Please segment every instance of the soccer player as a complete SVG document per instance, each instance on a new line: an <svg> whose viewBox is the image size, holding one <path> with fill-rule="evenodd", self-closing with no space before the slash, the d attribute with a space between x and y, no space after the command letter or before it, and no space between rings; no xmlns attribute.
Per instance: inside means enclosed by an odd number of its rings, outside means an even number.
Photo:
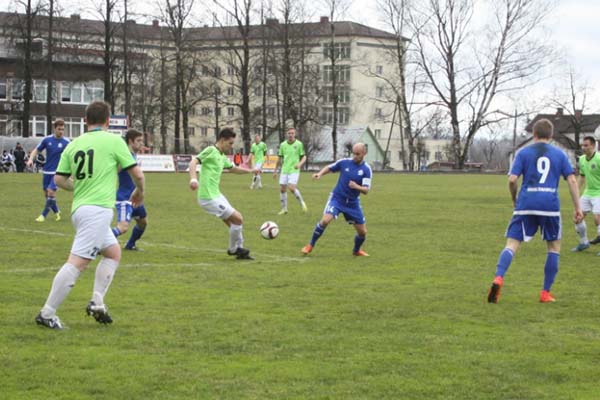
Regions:
<svg viewBox="0 0 600 400"><path fill-rule="evenodd" d="M363 143L356 143L352 149L352 158L341 159L325 167L312 177L319 180L323 175L333 172L340 172L338 181L326 204L322 218L315 228L310 242L300 250L304 254L311 253L317 241L321 237L329 223L341 213L343 214L348 223L353 224L357 233L354 240L353 256L370 256L360 248L366 239L366 222L360 202L360 194L368 194L371 186L372 172L371 168L364 160L367 150Z"/></svg>
<svg viewBox="0 0 600 400"><path fill-rule="evenodd" d="M189 165L190 189L194 191L198 189L198 203L206 212L219 218L229 227L229 243L227 254L240 259L252 260L249 250L243 247L243 236L242 232L243 218L242 214L231 206L227 199L221 194L219 189L221 176L224 169L228 169L230 172L239 174L256 172L245 168L234 166L225 154L231 151L236 135L230 128L224 128L219 134L216 144L206 148L190 161ZM197 179L196 168L201 163L200 180Z"/></svg>
<svg viewBox="0 0 600 400"><path fill-rule="evenodd" d="M559 149L549 144L553 134L553 125L548 119L542 119L533 124L533 144L524 148L517 153L509 176L509 189L514 207L513 215L506 232L507 241L505 247L500 254L493 283L488 293L488 302L497 304L504 281L504 277L521 243L530 240L540 228L543 240L547 242L547 255L544 270L544 279L539 301L543 303L556 301L550 290L559 269L559 259L562 228L558 190L560 176L566 178L574 208L574 219L577 224L582 220L583 216L579 202L579 193L574 172L566 155ZM523 176L520 192L517 198L518 180L520 176Z"/></svg>
<svg viewBox="0 0 600 400"><path fill-rule="evenodd" d="M255 137L255 142L252 144L250 154L250 165L254 167L255 173L254 173L252 182L249 189L262 188L261 174L265 156L267 152L267 147L265 143L261 140L261 136L257 134Z"/></svg>
<svg viewBox="0 0 600 400"><path fill-rule="evenodd" d="M104 298L112 281L121 258L121 249L110 228L115 200L118 169L128 170L134 180L136 188L130 196L134 208L142 203L144 195L144 175L137 165L125 143L120 136L107 132L109 122L110 110L108 103L97 101L90 104L86 109L87 132L73 141L62 155L56 173L55 181L58 186L66 190L74 191L71 217L75 230L75 236L68 259L55 276L50 292L45 304L35 320L37 324L53 329L63 329L63 325L56 313L57 309L66 298L79 276L99 253L103 256L96 269L92 298L86 308L86 313L94 318L97 322L105 324L112 323L112 319L104 302Z"/></svg>
<svg viewBox="0 0 600 400"><path fill-rule="evenodd" d="M65 124L61 118L54 121L54 134L45 137L35 149L31 153L27 162L27 166L31 167L38 154L45 150L46 152L46 162L43 168L43 189L46 200L44 208L39 216L35 221L40 222L44 222L51 209L54 212L56 221L60 221L61 217L59 209L56 200L56 195L57 187L54 181L55 172L60 159L61 155L69 143L69 140L63 137L64 134Z"/></svg>
<svg viewBox="0 0 600 400"><path fill-rule="evenodd" d="M297 184L299 179L300 171L306 160L303 143L296 139L296 130L290 127L287 131L287 140L281 143L278 153L279 157L273 178L276 179L280 165L280 169L281 173L279 181L280 187L280 195L281 209L278 214L281 215L288 213L287 200L287 188L293 194L299 202L304 212L308 210L300 192L297 188Z"/></svg>
<svg viewBox="0 0 600 400"><path fill-rule="evenodd" d="M136 186L127 170L122 170L119 174L119 186L117 192L117 200L116 204L117 214L117 226L112 228L113 234L117 237L127 232L129 228L131 220L135 219L136 223L129 239L124 248L127 250L139 250L136 246L136 241L142 237L147 225L147 213L143 204L134 208L131 203L130 198ZM136 154L143 148L143 133L134 129L129 129L126 134L125 141L133 158L136 159Z"/></svg>
<svg viewBox="0 0 600 400"><path fill-rule="evenodd" d="M597 234L596 238L591 241L588 241L585 219L575 226L576 233L579 237L579 244L571 251L576 252L582 251L590 247L590 244L596 244L600 243L600 156L596 150L596 139L592 136L587 136L583 139L582 148L584 154L579 157L579 176L577 181L580 192L585 188L581 198L581 207L585 217L590 211L593 213Z"/></svg>

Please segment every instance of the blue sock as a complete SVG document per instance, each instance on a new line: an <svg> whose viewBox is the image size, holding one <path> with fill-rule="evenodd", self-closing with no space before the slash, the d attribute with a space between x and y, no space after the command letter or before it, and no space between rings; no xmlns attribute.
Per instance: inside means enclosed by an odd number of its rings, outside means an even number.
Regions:
<svg viewBox="0 0 600 400"><path fill-rule="evenodd" d="M46 198L45 206L43 210L41 215L44 217L46 217L47 216L51 209L51 201L49 197Z"/></svg>
<svg viewBox="0 0 600 400"><path fill-rule="evenodd" d="M131 236L126 245L127 248L132 248L137 240L140 239L143 234L145 229L143 229L139 228L136 224L133 229Z"/></svg>
<svg viewBox="0 0 600 400"><path fill-rule="evenodd" d="M116 227L113 227L111 230L115 237L117 237L121 235L121 234L120 230Z"/></svg>
<svg viewBox="0 0 600 400"><path fill-rule="evenodd" d="M59 212L59 210L57 206L56 198L54 197L48 197L49 205L52 210L55 214Z"/></svg>
<svg viewBox="0 0 600 400"><path fill-rule="evenodd" d="M548 252L544 270L544 284L543 289L549 292L553 283L558 272L559 266L559 254L551 252Z"/></svg>
<svg viewBox="0 0 600 400"><path fill-rule="evenodd" d="M317 241L321 236L326 228L326 226L322 226L319 221L319 223L317 223L314 230L313 235L310 241L310 245L314 247L315 246Z"/></svg>
<svg viewBox="0 0 600 400"><path fill-rule="evenodd" d="M514 254L512 250L508 248L504 248L500 254L498 262L495 276L499 276L504 277L512 261Z"/></svg>
<svg viewBox="0 0 600 400"><path fill-rule="evenodd" d="M357 234L355 237L354 243L354 247L353 252L355 253L359 251L360 249L360 248L366 239L366 236L361 236Z"/></svg>

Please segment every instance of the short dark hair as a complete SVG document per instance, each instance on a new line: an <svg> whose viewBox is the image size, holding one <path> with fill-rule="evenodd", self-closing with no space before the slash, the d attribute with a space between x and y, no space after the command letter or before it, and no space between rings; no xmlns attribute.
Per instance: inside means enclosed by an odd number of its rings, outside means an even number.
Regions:
<svg viewBox="0 0 600 400"><path fill-rule="evenodd" d="M55 129L59 126L63 126L65 125L65 121L62 119L56 119L53 123L53 125Z"/></svg>
<svg viewBox="0 0 600 400"><path fill-rule="evenodd" d="M218 140L225 139L235 138L236 137L236 133L230 128L225 128L220 131L218 136Z"/></svg>
<svg viewBox="0 0 600 400"><path fill-rule="evenodd" d="M125 136L125 140L127 144L134 141L138 137L143 136L143 133L135 129L131 128L132 129L128 129Z"/></svg>
<svg viewBox="0 0 600 400"><path fill-rule="evenodd" d="M547 119L539 119L533 126L533 135L540 139L550 139L553 135L553 131L554 127L551 121Z"/></svg>
<svg viewBox="0 0 600 400"><path fill-rule="evenodd" d="M585 136L583 140L586 141L586 140L590 142L593 145L595 145L596 141L595 137L591 136Z"/></svg>
<svg viewBox="0 0 600 400"><path fill-rule="evenodd" d="M87 106L85 111L86 121L86 125L97 125L106 123L110 117L110 108L109 104L103 101L94 101Z"/></svg>

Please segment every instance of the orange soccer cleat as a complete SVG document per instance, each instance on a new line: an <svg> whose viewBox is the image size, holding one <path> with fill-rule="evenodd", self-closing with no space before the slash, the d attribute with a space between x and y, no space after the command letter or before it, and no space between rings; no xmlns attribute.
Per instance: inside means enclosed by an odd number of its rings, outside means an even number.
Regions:
<svg viewBox="0 0 600 400"><path fill-rule="evenodd" d="M313 249L313 246L311 244L307 244L301 249L301 253L306 254L304 255L311 253Z"/></svg>
<svg viewBox="0 0 600 400"><path fill-rule="evenodd" d="M499 276L496 276L491 287L490 287L487 298L489 303L498 303L498 301L503 283L503 277Z"/></svg>
<svg viewBox="0 0 600 400"><path fill-rule="evenodd" d="M362 250L358 250L357 252L353 252L354 257L355 256L358 256L369 257L369 254Z"/></svg>
<svg viewBox="0 0 600 400"><path fill-rule="evenodd" d="M550 293L549 291L543 290L540 293L540 302L543 303L555 302L556 300Z"/></svg>

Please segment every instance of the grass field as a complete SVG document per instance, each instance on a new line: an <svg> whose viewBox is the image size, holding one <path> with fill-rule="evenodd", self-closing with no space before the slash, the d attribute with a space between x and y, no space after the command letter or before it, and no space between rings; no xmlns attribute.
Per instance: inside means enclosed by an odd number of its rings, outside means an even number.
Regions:
<svg viewBox="0 0 600 400"><path fill-rule="evenodd" d="M301 257L299 250L308 241L336 177L330 175L315 183L304 174L299 184L310 210L304 215L294 198L290 196L290 213L280 218L277 185L268 175L262 191L248 191L249 176L223 176L222 191L243 215L245 240L257 261L236 261L226 255L227 231L221 222L200 210L187 186L187 175L147 175L147 205L150 225L139 244L145 251L125 254L106 301L116 322L104 327L83 314L92 290L94 270L85 271L58 313L69 329L53 331L36 326L33 320L46 298L54 275L66 259L74 233L69 219L34 222L43 204L40 175L0 174L2 201L0 209L0 399L560 399L600 399L600 295L597 285L600 263L595 251L573 254L567 250L576 244L566 186L561 183L565 235L559 275L553 289L557 303L538 304L546 248L539 237L521 249L508 273L499 305L485 303L511 209L505 176L375 175L373 191L363 199L369 233L364 248L372 257L355 259L351 254L354 230L340 220L330 225L310 257ZM261 239L257 228L268 219L280 225L280 236L271 242ZM69 213L71 194L61 190L57 198L65 216Z"/></svg>

